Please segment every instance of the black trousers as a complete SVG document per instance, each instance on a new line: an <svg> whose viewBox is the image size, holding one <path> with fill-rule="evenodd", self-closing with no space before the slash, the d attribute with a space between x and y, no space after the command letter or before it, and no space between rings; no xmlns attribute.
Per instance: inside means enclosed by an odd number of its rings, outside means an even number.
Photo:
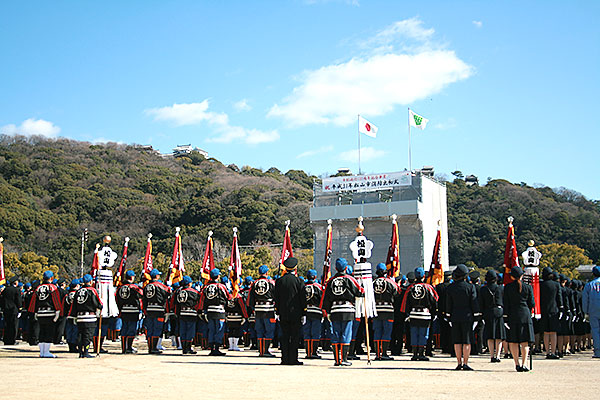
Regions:
<svg viewBox="0 0 600 400"><path fill-rule="evenodd" d="M4 336L3 341L5 345L11 345L15 344L16 339L18 331L18 312L6 311L4 313Z"/></svg>
<svg viewBox="0 0 600 400"><path fill-rule="evenodd" d="M94 335L97 331L97 322L79 322L77 324L79 340L80 349L83 351L84 348L89 345Z"/></svg>
<svg viewBox="0 0 600 400"><path fill-rule="evenodd" d="M280 345L281 343L282 364L292 365L298 362L298 348L301 328L302 324L300 319L296 320L280 321L281 332Z"/></svg>
<svg viewBox="0 0 600 400"><path fill-rule="evenodd" d="M56 331L54 340L54 344L60 344L64 335L65 331L66 321L66 317L59 317L59 318L56 324Z"/></svg>
<svg viewBox="0 0 600 400"><path fill-rule="evenodd" d="M38 318L39 326L39 343L53 343L56 333L56 324L51 317Z"/></svg>

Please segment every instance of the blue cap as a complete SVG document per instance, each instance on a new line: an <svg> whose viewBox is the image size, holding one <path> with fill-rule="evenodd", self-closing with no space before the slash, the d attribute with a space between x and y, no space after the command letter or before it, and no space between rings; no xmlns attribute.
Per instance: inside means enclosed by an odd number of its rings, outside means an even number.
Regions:
<svg viewBox="0 0 600 400"><path fill-rule="evenodd" d="M376 273L383 272L387 271L387 268L385 264L383 263L378 263L376 267Z"/></svg>
<svg viewBox="0 0 600 400"><path fill-rule="evenodd" d="M180 283L178 282L173 282L171 286L174 288L178 288L180 287Z"/></svg>
<svg viewBox="0 0 600 400"><path fill-rule="evenodd" d="M43 279L46 280L53 278L54 274L52 271L48 270L43 273Z"/></svg>
<svg viewBox="0 0 600 400"><path fill-rule="evenodd" d="M307 278L312 279L316 278L317 276L317 271L314 269L309 269L307 272Z"/></svg>
<svg viewBox="0 0 600 400"><path fill-rule="evenodd" d="M87 274L83 276L83 281L84 283L88 283L92 281L92 276L89 274Z"/></svg>
<svg viewBox="0 0 600 400"><path fill-rule="evenodd" d="M150 273L151 278L154 278L162 274L160 272L157 268L153 269Z"/></svg>
<svg viewBox="0 0 600 400"><path fill-rule="evenodd" d="M215 268L210 271L210 278L212 279L216 279L220 274L220 273L219 269Z"/></svg>
<svg viewBox="0 0 600 400"><path fill-rule="evenodd" d="M353 273L353 266L349 265L346 268L346 273L352 275Z"/></svg>
<svg viewBox="0 0 600 400"><path fill-rule="evenodd" d="M57 284L58 280L58 278L57 280L56 278L52 280L53 285L54 284Z"/></svg>
<svg viewBox="0 0 600 400"><path fill-rule="evenodd" d="M221 278L221 282L222 284L226 284L230 281L229 280L227 276L222 276Z"/></svg>
<svg viewBox="0 0 600 400"><path fill-rule="evenodd" d="M24 285L24 288L27 289L31 288L31 283L27 282L29 283L25 283Z"/></svg>
<svg viewBox="0 0 600 400"><path fill-rule="evenodd" d="M596 277L600 277L600 266L594 266L592 270L593 275Z"/></svg>
<svg viewBox="0 0 600 400"><path fill-rule="evenodd" d="M344 258L338 258L335 263L335 267L338 272L342 272L345 271L348 266L348 263L346 259Z"/></svg>
<svg viewBox="0 0 600 400"><path fill-rule="evenodd" d="M252 277L253 276L248 276L244 279L244 283L247 285L251 284L254 280Z"/></svg>
<svg viewBox="0 0 600 400"><path fill-rule="evenodd" d="M186 276L183 277L182 282L185 285L191 284L192 282L192 281L191 277L186 275Z"/></svg>
<svg viewBox="0 0 600 400"><path fill-rule="evenodd" d="M71 287L74 287L78 285L79 283L79 279L73 279L70 284Z"/></svg>
<svg viewBox="0 0 600 400"><path fill-rule="evenodd" d="M259 274L262 275L267 274L267 273L269 269L267 265L261 265L258 270Z"/></svg>
<svg viewBox="0 0 600 400"><path fill-rule="evenodd" d="M125 274L126 277L128 278L135 277L135 272L132 270L127 270Z"/></svg>
<svg viewBox="0 0 600 400"><path fill-rule="evenodd" d="M418 267L414 269L415 276L418 280L419 279L424 277L425 273L424 268L422 267Z"/></svg>

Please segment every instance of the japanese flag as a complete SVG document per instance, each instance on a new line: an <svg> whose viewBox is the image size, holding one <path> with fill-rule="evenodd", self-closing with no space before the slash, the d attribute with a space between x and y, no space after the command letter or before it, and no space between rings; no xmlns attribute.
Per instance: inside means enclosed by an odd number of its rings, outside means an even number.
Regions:
<svg viewBox="0 0 600 400"><path fill-rule="evenodd" d="M359 132L367 135L371 137L376 138L376 133L377 135L378 128L365 119L360 116L359 117Z"/></svg>

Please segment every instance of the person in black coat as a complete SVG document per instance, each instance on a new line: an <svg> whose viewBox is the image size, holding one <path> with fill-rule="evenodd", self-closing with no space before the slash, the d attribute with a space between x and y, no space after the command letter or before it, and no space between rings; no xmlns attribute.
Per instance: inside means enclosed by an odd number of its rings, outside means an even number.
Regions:
<svg viewBox="0 0 600 400"><path fill-rule="evenodd" d="M15 345L18 331L18 317L22 304L22 297L18 287L19 281L16 276L9 279L7 287L3 290L1 295L4 318L4 334L3 341L5 345Z"/></svg>
<svg viewBox="0 0 600 400"><path fill-rule="evenodd" d="M523 270L519 267L513 267L509 273L515 280L505 286L504 293L504 310L505 322L507 325L507 340L518 372L525 372L529 371L525 364L529 351L529 343L534 342L534 333L531 312L535 305L533 290L531 286L522 282ZM521 363L519 363L519 350L521 353Z"/></svg>
<svg viewBox="0 0 600 400"><path fill-rule="evenodd" d="M501 343L505 339L506 335L503 317L503 287L497 284L498 277L496 271L492 270L488 270L485 276L486 285L480 289L480 306L483 316L484 325L483 336L487 343L492 363L496 363L500 362Z"/></svg>
<svg viewBox="0 0 600 400"><path fill-rule="evenodd" d="M546 359L557 359L561 358L557 354L557 333L559 329L559 320L563 309L562 298L560 291L560 284L554 278L553 270L549 267L545 267L542 271L542 277L543 281L540 284L540 308L541 312L540 327L544 336L544 342L547 353Z"/></svg>
<svg viewBox="0 0 600 400"><path fill-rule="evenodd" d="M298 348L302 323L301 321L306 309L306 305L305 284L304 280L296 275L296 268L298 261L295 257L290 257L282 263L286 269L286 274L276 281L274 291L274 298L276 313L279 315L280 325L282 332L280 343L281 343L282 365L304 365L298 359Z"/></svg>
<svg viewBox="0 0 600 400"><path fill-rule="evenodd" d="M459 264L453 273L454 282L447 287L446 294L446 315L449 320L449 324L451 328L451 333L458 364L455 370L464 370L471 371L472 369L468 364L471 347L471 333L475 326L476 320L480 318L479 304L474 285L466 282L465 279L468 273L467 267L463 264Z"/></svg>

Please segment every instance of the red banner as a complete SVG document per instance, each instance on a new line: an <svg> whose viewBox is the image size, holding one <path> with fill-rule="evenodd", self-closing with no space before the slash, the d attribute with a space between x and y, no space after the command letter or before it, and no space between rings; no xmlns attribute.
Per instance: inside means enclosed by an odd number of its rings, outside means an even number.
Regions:
<svg viewBox="0 0 600 400"><path fill-rule="evenodd" d="M399 276L400 272L399 242L399 234L397 222L395 217L393 217L392 226L392 234L386 260L387 272L387 276L394 278Z"/></svg>
<svg viewBox="0 0 600 400"><path fill-rule="evenodd" d="M128 247L129 237L126 237L125 240L122 256L118 270L114 278L114 286L117 287L121 285L122 283L122 278L126 264Z"/></svg>
<svg viewBox="0 0 600 400"><path fill-rule="evenodd" d="M201 276L205 284L210 278L210 271L215 268L214 258L213 251L213 241L212 236L213 232L210 230L208 238L202 265Z"/></svg>
<svg viewBox="0 0 600 400"><path fill-rule="evenodd" d="M503 282L505 285L515 280L510 274L511 268L519 266L518 254L517 252L515 240L514 229L512 222L510 221L507 235L504 258L504 269Z"/></svg>
<svg viewBox="0 0 600 400"><path fill-rule="evenodd" d="M240 255L238 246L237 233L237 228L234 228L234 234L229 267L230 271L229 278L231 282L232 286L232 298L236 298L239 292L239 279L241 276L242 271L242 267Z"/></svg>
<svg viewBox="0 0 600 400"><path fill-rule="evenodd" d="M427 281L430 285L435 286L443 282L444 278L443 268L441 262L441 230L438 228L437 232L434 248Z"/></svg>
<svg viewBox="0 0 600 400"><path fill-rule="evenodd" d="M321 282L323 286L327 284L331 276L331 266L332 244L332 225L328 223L327 233L325 253L323 268Z"/></svg>
<svg viewBox="0 0 600 400"><path fill-rule="evenodd" d="M287 221L285 231L283 244L281 257L280 262L280 269L284 275L286 270L283 263L288 257L293 257L293 253L290 234L289 225L289 221Z"/></svg>
<svg viewBox="0 0 600 400"><path fill-rule="evenodd" d="M2 240L0 240L0 285L5 285L6 281L3 258L3 247Z"/></svg>
<svg viewBox="0 0 600 400"><path fill-rule="evenodd" d="M183 274L185 271L184 261L182 251L182 244L180 232L180 228L176 228L175 241L173 252L172 259L169 269L168 275L167 284L175 283L181 281L183 278Z"/></svg>

